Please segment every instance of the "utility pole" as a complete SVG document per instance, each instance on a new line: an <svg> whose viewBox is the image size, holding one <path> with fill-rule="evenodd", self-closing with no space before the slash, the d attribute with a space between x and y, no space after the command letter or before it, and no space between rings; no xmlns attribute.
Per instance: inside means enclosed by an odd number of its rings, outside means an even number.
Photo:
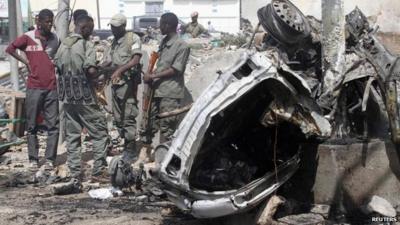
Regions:
<svg viewBox="0 0 400 225"><path fill-rule="evenodd" d="M96 0L97 6L97 15L98 29L101 29L101 25L100 12L99 0Z"/></svg>
<svg viewBox="0 0 400 225"><path fill-rule="evenodd" d="M22 16L21 5L20 0L16 0L16 9L17 23L16 21L17 25L17 36L19 36L23 34L23 23Z"/></svg>
<svg viewBox="0 0 400 225"><path fill-rule="evenodd" d="M322 54L323 84L321 97L319 98L320 104L328 108L336 108L340 88L338 88L342 83L344 75L345 63L345 23L344 0L322 0L322 38Z"/></svg>
<svg viewBox="0 0 400 225"><path fill-rule="evenodd" d="M58 11L55 23L57 36L59 37L61 41L65 39L67 36L69 32L69 18L70 4L70 0L58 0ZM65 138L64 127L64 115L63 104L60 100L59 105L60 130L59 141L59 145L63 143Z"/></svg>
<svg viewBox="0 0 400 225"><path fill-rule="evenodd" d="M345 23L344 0L322 0L322 64L323 74L322 101L323 105L332 108L331 116L335 121L331 137L338 137L346 130L343 130L343 119L341 116L337 116L336 110L338 106L344 103L343 99L339 99L340 92L342 83L344 78L345 68L345 49L346 45L345 34ZM344 211L344 197L340 187L342 183L338 183L324 190L323 196L335 196L335 200L332 200L331 204L336 206L335 208L339 211ZM320 193L316 193L317 197Z"/></svg>
<svg viewBox="0 0 400 225"><path fill-rule="evenodd" d="M61 41L65 39L67 37L69 30L69 20L70 0L58 0L58 11L55 23L56 31L57 35L60 39Z"/></svg>
<svg viewBox="0 0 400 225"><path fill-rule="evenodd" d="M241 23L242 19L242 0L239 0L239 28L241 31L242 27L242 21Z"/></svg>
<svg viewBox="0 0 400 225"><path fill-rule="evenodd" d="M9 0L8 3L9 26L9 37L10 41L12 41L16 39L18 35L17 22L17 4L18 6L17 1L19 2L19 0ZM15 58L11 57L9 57L10 61L10 76L13 89L13 90L18 91L19 89L19 77L18 66L18 62Z"/></svg>
<svg viewBox="0 0 400 225"><path fill-rule="evenodd" d="M29 26L34 26L35 24L35 22L32 16L33 15L32 12L30 1L28 1L28 22Z"/></svg>

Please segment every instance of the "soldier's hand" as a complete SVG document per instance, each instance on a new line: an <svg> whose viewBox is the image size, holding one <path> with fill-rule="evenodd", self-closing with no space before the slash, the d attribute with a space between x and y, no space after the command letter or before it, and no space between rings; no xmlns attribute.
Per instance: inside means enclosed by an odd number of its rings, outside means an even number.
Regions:
<svg viewBox="0 0 400 225"><path fill-rule="evenodd" d="M96 78L97 87L98 86L100 86L101 87L106 84L106 80L104 75L102 74L100 75Z"/></svg>
<svg viewBox="0 0 400 225"><path fill-rule="evenodd" d="M153 79L152 78L152 74L148 73L146 73L143 77L143 81L146 83L151 83Z"/></svg>
<svg viewBox="0 0 400 225"><path fill-rule="evenodd" d="M114 84L118 83L121 78L122 74L118 71L116 71L112 74L111 78L112 84Z"/></svg>
<svg viewBox="0 0 400 225"><path fill-rule="evenodd" d="M97 77L98 73L97 73L98 71L96 67L90 66L87 70L87 75L89 79L92 79Z"/></svg>

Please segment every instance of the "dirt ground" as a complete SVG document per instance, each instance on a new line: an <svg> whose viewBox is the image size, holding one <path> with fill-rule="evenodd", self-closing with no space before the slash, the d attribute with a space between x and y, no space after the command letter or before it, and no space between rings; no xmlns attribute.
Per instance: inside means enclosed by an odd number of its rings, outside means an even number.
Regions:
<svg viewBox="0 0 400 225"><path fill-rule="evenodd" d="M8 225L21 224L75 224L79 225L96 224L106 225L110 224L127 225L197 225L207 224L214 225L221 224L217 221L208 221L198 220L190 216L183 213L176 208L166 199L148 195L147 199L138 201L133 192L125 194L124 196L103 200L92 199L85 190L84 193L59 196L53 195L51 186L47 185L31 184L24 182L34 176L34 173L27 169L28 163L26 145L23 145L16 148L15 147L0 157L0 224ZM90 171L90 151L83 151L85 170ZM65 163L65 155L62 151L58 158L57 164L61 164Z"/></svg>

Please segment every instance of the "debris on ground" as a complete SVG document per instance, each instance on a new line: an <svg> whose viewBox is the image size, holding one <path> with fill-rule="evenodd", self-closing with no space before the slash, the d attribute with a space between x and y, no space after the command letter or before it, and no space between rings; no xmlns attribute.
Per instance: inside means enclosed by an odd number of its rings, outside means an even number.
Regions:
<svg viewBox="0 0 400 225"><path fill-rule="evenodd" d="M249 37L253 32L253 27L249 19L241 17L243 18L240 19L240 27L243 32L244 33L246 33Z"/></svg>
<svg viewBox="0 0 400 225"><path fill-rule="evenodd" d="M315 205L314 204L310 210L311 213L322 215L325 219L329 219L328 218L330 211L330 207L331 209L330 205L316 204Z"/></svg>
<svg viewBox="0 0 400 225"><path fill-rule="evenodd" d="M369 213L377 213L383 216L391 217L395 217L397 213L396 212L395 208L392 206L390 202L389 202L385 199L381 197L374 195L371 199L366 206L366 211Z"/></svg>
<svg viewBox="0 0 400 225"><path fill-rule="evenodd" d="M18 138L16 134L14 132L10 131L8 127L4 126L7 123L0 123L0 156L7 152L10 148L10 147L15 145L19 145L25 142L23 139L24 138Z"/></svg>
<svg viewBox="0 0 400 225"><path fill-rule="evenodd" d="M240 34L235 34L237 35L226 33L222 33L221 38L225 46L229 47L230 46L235 46L233 50L234 50L237 48L243 47L246 44L250 41L250 36L247 35L242 33Z"/></svg>
<svg viewBox="0 0 400 225"><path fill-rule="evenodd" d="M306 214L292 215L281 218L280 217L277 221L284 224L285 225L323 225L325 224L325 220L323 216L322 216L318 214L308 213Z"/></svg>
<svg viewBox="0 0 400 225"><path fill-rule="evenodd" d="M267 202L267 203L263 209L262 207L261 213L258 217L257 215L258 220L256 223L256 225L271 225L277 222L275 221L274 220L274 216L279 206L283 204L285 201L286 200L281 197L276 195L273 195Z"/></svg>
<svg viewBox="0 0 400 225"><path fill-rule="evenodd" d="M150 198L146 195L138 195L140 196L136 196L131 199L134 200L138 202L147 202L149 199Z"/></svg>
<svg viewBox="0 0 400 225"><path fill-rule="evenodd" d="M10 156L0 156L0 165L6 166L11 164L12 160Z"/></svg>
<svg viewBox="0 0 400 225"><path fill-rule="evenodd" d="M58 183L52 186L53 194L58 195L64 195L80 193L82 190L82 185L80 181L76 179L72 178L70 181L62 183Z"/></svg>
<svg viewBox="0 0 400 225"><path fill-rule="evenodd" d="M87 192L94 189L99 189L101 187L100 183L95 183L87 181L86 182L82 182L83 192Z"/></svg>
<svg viewBox="0 0 400 225"><path fill-rule="evenodd" d="M33 174L28 171L25 171L21 172L17 172L11 173L6 176L0 182L0 186L11 187L22 187L27 185L36 183L34 179L34 178Z"/></svg>
<svg viewBox="0 0 400 225"><path fill-rule="evenodd" d="M35 173L34 178L35 183L37 183L46 184L48 179L49 179L50 175L51 177L50 171L44 170L45 169L40 169Z"/></svg>
<svg viewBox="0 0 400 225"><path fill-rule="evenodd" d="M103 188L91 190L88 193L91 198L98 199L102 200L107 199L114 197L121 196L123 195L123 193L120 189L112 187L108 187L110 188Z"/></svg>

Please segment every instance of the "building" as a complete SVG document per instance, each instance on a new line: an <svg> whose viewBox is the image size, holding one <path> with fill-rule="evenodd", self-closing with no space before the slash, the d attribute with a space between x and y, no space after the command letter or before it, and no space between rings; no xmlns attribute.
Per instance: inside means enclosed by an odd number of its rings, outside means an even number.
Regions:
<svg viewBox="0 0 400 225"><path fill-rule="evenodd" d="M155 14L165 12L173 12L182 20L186 22L190 22L190 14L194 11L199 11L199 22L205 26L207 25L208 21L211 21L215 29L226 32L235 33L239 32L240 20L240 0L163 0L156 1L130 0L123 0L126 11L136 11L143 15L148 14Z"/></svg>
<svg viewBox="0 0 400 225"><path fill-rule="evenodd" d="M86 9L95 20L95 29L99 28L98 24L97 7L99 7L100 21L100 28L107 29L108 23L113 14L121 12L125 14L128 18L128 29L132 28L132 20L133 16L157 14L161 14L165 12L173 12L182 20L186 22L190 21L190 13L194 11L199 11L199 22L205 26L210 20L215 29L226 32L235 33L239 32L240 20L240 0L97 0L71 0L71 7L75 1L75 9L81 8ZM37 12L44 8L48 8L55 11L57 10L58 0L30 0L31 8L33 12Z"/></svg>

